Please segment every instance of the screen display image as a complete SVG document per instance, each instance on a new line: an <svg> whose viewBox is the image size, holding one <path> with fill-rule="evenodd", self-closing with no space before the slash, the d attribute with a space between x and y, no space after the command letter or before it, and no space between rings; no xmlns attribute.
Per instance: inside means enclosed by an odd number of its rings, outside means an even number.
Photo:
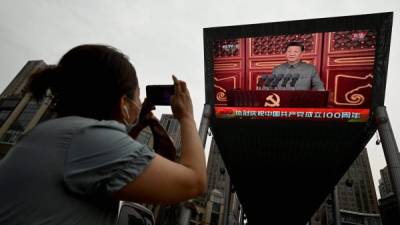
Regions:
<svg viewBox="0 0 400 225"><path fill-rule="evenodd" d="M225 118L288 119L295 120L336 120L354 122L364 122L368 120L372 92L376 39L376 33L371 30L352 30L346 31L266 36L217 40L213 42L213 60L216 115Z"/></svg>
<svg viewBox="0 0 400 225"><path fill-rule="evenodd" d="M304 120L354 122L370 122L373 109L383 105L384 101L391 32L391 13L372 14L315 19L205 28L204 33L206 103L213 106L216 118L231 119L294 120Z"/></svg>
<svg viewBox="0 0 400 225"><path fill-rule="evenodd" d="M250 224L263 224L267 221L274 224L306 224L363 150L377 129L377 111L384 106L387 71L389 56L392 19L393 13L378 13L373 14L311 19L209 28L204 28L204 43L206 102L213 110L210 114L210 128L217 146ZM260 202L274 206L265 212L265 207L259 207ZM260 184L260 178L272 181L264 185ZM256 174L256 178L248 175ZM288 210L291 216L287 217Z"/></svg>

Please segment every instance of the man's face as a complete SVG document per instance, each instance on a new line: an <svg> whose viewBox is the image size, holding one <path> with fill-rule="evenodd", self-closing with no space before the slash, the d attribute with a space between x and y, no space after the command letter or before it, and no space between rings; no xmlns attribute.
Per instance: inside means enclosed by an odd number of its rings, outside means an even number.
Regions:
<svg viewBox="0 0 400 225"><path fill-rule="evenodd" d="M299 62L301 57L302 51L300 46L290 46L287 48L286 55L287 60L290 64L294 64Z"/></svg>

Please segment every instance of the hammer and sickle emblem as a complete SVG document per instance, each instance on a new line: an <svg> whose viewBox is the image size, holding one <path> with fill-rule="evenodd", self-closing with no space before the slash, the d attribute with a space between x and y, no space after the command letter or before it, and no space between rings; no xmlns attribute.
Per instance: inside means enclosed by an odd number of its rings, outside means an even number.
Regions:
<svg viewBox="0 0 400 225"><path fill-rule="evenodd" d="M266 97L266 101L265 102L264 107L279 107L280 105L280 98L277 94L273 93L272 94Z"/></svg>

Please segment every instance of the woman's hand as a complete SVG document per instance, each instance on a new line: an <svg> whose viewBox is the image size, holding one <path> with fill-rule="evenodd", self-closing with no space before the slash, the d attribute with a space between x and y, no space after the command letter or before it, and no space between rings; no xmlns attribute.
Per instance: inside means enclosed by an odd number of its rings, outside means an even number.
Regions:
<svg viewBox="0 0 400 225"><path fill-rule="evenodd" d="M145 98L142 104L142 107L139 116L139 124L141 124L145 127L149 125L154 121L158 121L156 117L153 115L152 110L155 110L155 106L152 104Z"/></svg>
<svg viewBox="0 0 400 225"><path fill-rule="evenodd" d="M154 139L153 149L159 154L164 157L172 161L175 161L176 153L176 148L173 142L164 128L160 123L160 121L155 117L151 111L155 109L155 106L145 99L142 104L142 106L139 117L139 121L138 125L134 127L130 133L130 137L137 138L138 134L146 127L149 126L152 132Z"/></svg>
<svg viewBox="0 0 400 225"><path fill-rule="evenodd" d="M194 119L193 114L193 108L191 98L185 82L177 79L173 74L172 76L174 83L175 92L173 96L171 96L171 108L175 118L179 120L180 122L184 119L188 119L192 120Z"/></svg>
<svg viewBox="0 0 400 225"><path fill-rule="evenodd" d="M195 122L193 118L193 111L192 102L187 88L185 82L177 80L175 76L173 76L175 87L175 93L171 98L171 107L175 117L180 122L181 136L180 157L178 163L165 159L165 157L171 158L174 155L167 151L162 158L158 153L153 159L148 166L135 180L128 183L125 187L114 194L114 198L127 201L150 202L157 202L174 203L189 199L204 193L207 189L207 172L204 153L202 143L197 131ZM157 128L153 127L154 133L158 133ZM165 146L165 143L160 142L158 146ZM168 136L162 140L168 141Z"/></svg>
<svg viewBox="0 0 400 225"><path fill-rule="evenodd" d="M155 106L145 99L142 104L142 107L138 118L139 120L138 124L134 127L132 129L129 134L132 138L136 139L139 133L146 127L152 125L150 124L158 123L158 121L151 111L155 109Z"/></svg>

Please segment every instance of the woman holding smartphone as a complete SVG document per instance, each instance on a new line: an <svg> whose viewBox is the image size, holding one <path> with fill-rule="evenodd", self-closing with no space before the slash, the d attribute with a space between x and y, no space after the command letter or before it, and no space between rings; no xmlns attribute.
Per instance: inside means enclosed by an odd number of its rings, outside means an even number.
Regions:
<svg viewBox="0 0 400 225"><path fill-rule="evenodd" d="M32 93L40 101L45 94L52 94L57 118L43 122L29 132L14 146L0 164L0 224L113 224L116 218L119 200L155 203L173 203L187 200L203 193L207 186L205 159L202 145L196 129L191 98L185 82L173 77L175 93L171 98L172 112L181 125L182 154L178 163L168 159L146 146L141 144L134 139L141 129L148 125L156 127L157 123L151 115L151 106L143 110L139 94L140 92L135 70L125 55L111 47L102 45L82 45L72 49L64 55L56 66L50 67L35 75L30 85Z"/></svg>

